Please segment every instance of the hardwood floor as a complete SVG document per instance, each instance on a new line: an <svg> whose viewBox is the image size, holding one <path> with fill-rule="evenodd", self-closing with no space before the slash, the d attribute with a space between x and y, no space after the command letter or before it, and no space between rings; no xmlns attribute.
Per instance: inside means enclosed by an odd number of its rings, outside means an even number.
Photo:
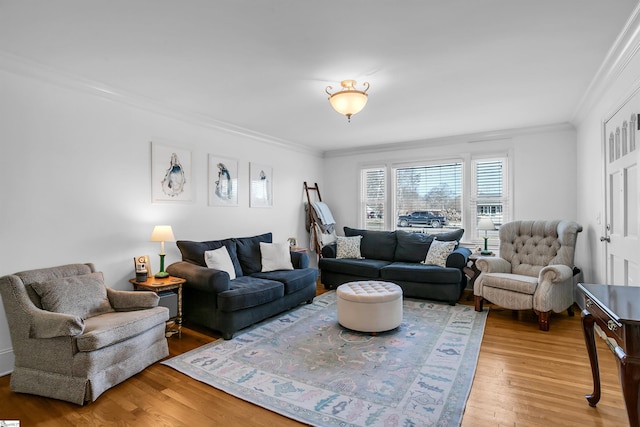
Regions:
<svg viewBox="0 0 640 427"><path fill-rule="evenodd" d="M590 367L583 339L579 312L572 318L565 314L552 315L550 332L539 332L536 317L531 312L520 312L516 320L510 311L487 305L490 309L474 381L467 404L462 424L466 427L499 426L628 426L615 359L602 340L597 339L602 381L602 397L596 409L589 407L583 395L592 391ZM9 390L9 376L0 377L0 419L20 419L22 427L37 426L240 426L298 426L302 424L245 402L185 376L157 362L141 373L104 393L97 401L83 407L51 399L14 393ZM191 326L183 328L182 339L176 336L169 338L171 357L217 339L214 333ZM472 304L464 297L462 303Z"/></svg>

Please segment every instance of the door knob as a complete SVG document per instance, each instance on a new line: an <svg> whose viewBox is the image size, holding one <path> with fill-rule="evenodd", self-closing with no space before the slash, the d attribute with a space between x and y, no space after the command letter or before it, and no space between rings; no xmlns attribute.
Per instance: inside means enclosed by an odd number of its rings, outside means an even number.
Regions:
<svg viewBox="0 0 640 427"><path fill-rule="evenodd" d="M605 241L609 243L611 242L611 240L609 236L601 236L600 239L601 242L604 242Z"/></svg>

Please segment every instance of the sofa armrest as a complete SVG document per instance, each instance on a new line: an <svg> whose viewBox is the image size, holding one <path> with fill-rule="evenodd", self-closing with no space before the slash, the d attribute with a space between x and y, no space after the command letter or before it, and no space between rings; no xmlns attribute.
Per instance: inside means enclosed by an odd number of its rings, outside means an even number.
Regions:
<svg viewBox="0 0 640 427"><path fill-rule="evenodd" d="M541 269L539 276L539 284L548 283L558 283L570 280L572 281L573 277L573 270L569 267L565 265L548 265Z"/></svg>
<svg viewBox="0 0 640 427"><path fill-rule="evenodd" d="M307 254L303 252L295 251L291 251L290 253L292 265L293 265L294 269L301 269L308 268L309 264L309 258Z"/></svg>
<svg viewBox="0 0 640 427"><path fill-rule="evenodd" d="M30 338L46 339L51 338L69 336L69 337L81 335L84 330L84 322L80 317L68 314L52 312L37 309L32 312L31 322L29 334Z"/></svg>
<svg viewBox="0 0 640 427"><path fill-rule="evenodd" d="M484 256L480 256L476 261L476 267L483 273L511 273L511 264L507 261L502 258L498 257Z"/></svg>
<svg viewBox="0 0 640 427"><path fill-rule="evenodd" d="M322 257L327 258L336 258L337 252L337 244L338 243L335 242L328 244L323 247L321 253L322 251Z"/></svg>
<svg viewBox="0 0 640 427"><path fill-rule="evenodd" d="M111 288L107 288L107 296L112 307L117 311L131 311L147 309L156 307L159 302L159 297L155 292L147 291L132 291L116 290Z"/></svg>
<svg viewBox="0 0 640 427"><path fill-rule="evenodd" d="M447 258L446 263L446 267L451 267L461 269L465 267L468 262L468 258L472 252L468 248L464 247L457 247Z"/></svg>
<svg viewBox="0 0 640 427"><path fill-rule="evenodd" d="M172 264L167 268L167 272L173 276L180 277L186 280L186 286L206 292L215 293L219 293L230 289L230 277L227 272L200 266L185 261L181 261Z"/></svg>

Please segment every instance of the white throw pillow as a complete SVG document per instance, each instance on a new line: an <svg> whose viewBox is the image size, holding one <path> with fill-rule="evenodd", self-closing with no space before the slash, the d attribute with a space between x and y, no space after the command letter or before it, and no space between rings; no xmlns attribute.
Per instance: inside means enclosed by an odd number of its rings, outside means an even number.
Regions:
<svg viewBox="0 0 640 427"><path fill-rule="evenodd" d="M223 247L213 250L205 251L204 256L207 267L227 272L229 275L231 280L235 279L236 277L235 269L226 246L221 246Z"/></svg>
<svg viewBox="0 0 640 427"><path fill-rule="evenodd" d="M267 272L279 270L293 270L294 268L291 262L290 246L289 246L288 242L278 243L270 243L260 242L260 246L262 266L262 272Z"/></svg>
<svg viewBox="0 0 640 427"><path fill-rule="evenodd" d="M357 236L346 237L338 236L337 241L336 258L347 258L362 259L360 245L362 237L361 234Z"/></svg>
<svg viewBox="0 0 640 427"><path fill-rule="evenodd" d="M443 267L446 267L446 262L447 258L455 248L457 243L456 241L443 241L433 240L431 244L425 259L424 264L435 265Z"/></svg>

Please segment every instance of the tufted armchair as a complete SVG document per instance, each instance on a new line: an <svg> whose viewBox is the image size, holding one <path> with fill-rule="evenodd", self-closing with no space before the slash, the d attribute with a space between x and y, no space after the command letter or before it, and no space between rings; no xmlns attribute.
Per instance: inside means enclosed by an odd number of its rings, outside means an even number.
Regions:
<svg viewBox="0 0 640 427"><path fill-rule="evenodd" d="M165 336L165 323L169 318L168 308L157 306L159 298L155 293L114 290L105 286L102 273L95 271L93 264L71 264L62 266L21 272L0 278L0 291L8 322L15 359L15 363L10 382L12 391L60 399L81 405L95 400L105 391L168 355L168 348Z"/></svg>
<svg viewBox="0 0 640 427"><path fill-rule="evenodd" d="M583 229L577 222L562 220L552 221L515 221L502 225L499 230L500 244L499 257L480 257L475 264L481 273L474 284L475 310L482 311L483 301L486 300L505 308L515 310L533 309L538 316L540 330L549 331L549 318L551 311L559 313L567 309L570 316L574 314L571 308L574 302L573 292L574 257L577 234Z"/></svg>

